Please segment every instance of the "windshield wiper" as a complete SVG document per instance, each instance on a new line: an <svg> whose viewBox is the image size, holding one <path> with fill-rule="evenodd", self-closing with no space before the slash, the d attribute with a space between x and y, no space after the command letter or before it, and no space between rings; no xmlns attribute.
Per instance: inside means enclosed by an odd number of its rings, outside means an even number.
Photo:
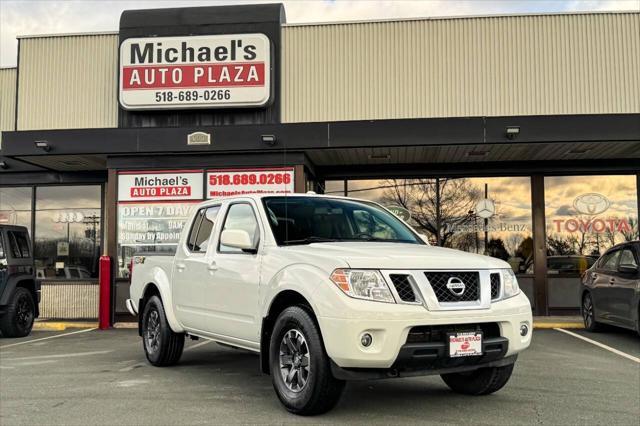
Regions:
<svg viewBox="0 0 640 426"><path fill-rule="evenodd" d="M311 236L302 239L292 240L286 240L281 244L285 245L306 244L307 244L323 242L335 242L339 241L338 239L328 238L315 236Z"/></svg>

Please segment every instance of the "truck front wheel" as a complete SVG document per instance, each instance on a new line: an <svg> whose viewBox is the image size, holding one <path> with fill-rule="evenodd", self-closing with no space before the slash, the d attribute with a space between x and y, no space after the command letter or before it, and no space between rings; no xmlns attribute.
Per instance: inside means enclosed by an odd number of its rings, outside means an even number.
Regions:
<svg viewBox="0 0 640 426"><path fill-rule="evenodd" d="M455 392L468 395L486 395L497 391L504 387L510 378L515 364L511 364L503 367L496 367L482 368L471 372L442 374L441 376L444 382Z"/></svg>
<svg viewBox="0 0 640 426"><path fill-rule="evenodd" d="M295 306L284 310L277 318L270 341L270 369L274 388L278 397L287 410L295 414L304 415L320 414L330 410L338 402L345 385L344 381L335 379L331 373L329 358L326 353L318 326L308 312L301 307Z"/></svg>
<svg viewBox="0 0 640 426"><path fill-rule="evenodd" d="M183 352L185 335L172 331L168 323L161 299L154 295L147 302L144 308L142 322L142 334L144 351L149 362L155 366L166 366L175 365L179 360Z"/></svg>

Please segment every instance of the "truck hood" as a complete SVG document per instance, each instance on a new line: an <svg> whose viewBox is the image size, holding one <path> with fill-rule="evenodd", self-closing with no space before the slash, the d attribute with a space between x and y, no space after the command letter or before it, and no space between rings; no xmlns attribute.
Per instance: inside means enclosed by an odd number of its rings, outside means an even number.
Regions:
<svg viewBox="0 0 640 426"><path fill-rule="evenodd" d="M285 250L290 251L303 258L311 260L315 257L330 258L336 260L340 259L353 268L382 269L486 269L509 268L509 264L499 259L452 249L415 244L372 242L328 242L286 247Z"/></svg>

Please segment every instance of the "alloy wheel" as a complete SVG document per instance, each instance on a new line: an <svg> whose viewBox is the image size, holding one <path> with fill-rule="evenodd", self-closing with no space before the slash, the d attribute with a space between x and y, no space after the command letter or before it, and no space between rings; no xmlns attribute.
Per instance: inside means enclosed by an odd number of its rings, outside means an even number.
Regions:
<svg viewBox="0 0 640 426"><path fill-rule="evenodd" d="M16 305L16 321L18 326L23 329L28 328L31 323L33 319L33 309L28 296L25 293L18 298Z"/></svg>
<svg viewBox="0 0 640 426"><path fill-rule="evenodd" d="M302 391L308 382L310 371L310 355L307 341L301 332L295 329L291 329L285 333L282 339L279 350L279 357L280 373L285 385L290 391L297 392Z"/></svg>
<svg viewBox="0 0 640 426"><path fill-rule="evenodd" d="M593 313L593 304L590 296L586 295L583 300L583 307L582 312L585 325L589 329L592 325L594 320Z"/></svg>
<svg viewBox="0 0 640 426"><path fill-rule="evenodd" d="M154 353L159 349L160 343L160 324L159 315L157 309L153 309L148 313L145 335L149 352Z"/></svg>

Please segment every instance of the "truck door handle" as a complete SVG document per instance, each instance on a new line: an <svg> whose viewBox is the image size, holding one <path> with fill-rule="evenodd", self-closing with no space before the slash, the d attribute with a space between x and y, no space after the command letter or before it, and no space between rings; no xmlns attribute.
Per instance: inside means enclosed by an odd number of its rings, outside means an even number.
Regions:
<svg viewBox="0 0 640 426"><path fill-rule="evenodd" d="M212 261L209 265L207 269L212 272L214 272L219 269L215 261Z"/></svg>
<svg viewBox="0 0 640 426"><path fill-rule="evenodd" d="M176 263L175 265L177 270L179 271L183 271L186 267L186 264L182 263Z"/></svg>
<svg viewBox="0 0 640 426"><path fill-rule="evenodd" d="M609 284L610 283L612 286L615 282L615 279L614 278L610 278Z"/></svg>

